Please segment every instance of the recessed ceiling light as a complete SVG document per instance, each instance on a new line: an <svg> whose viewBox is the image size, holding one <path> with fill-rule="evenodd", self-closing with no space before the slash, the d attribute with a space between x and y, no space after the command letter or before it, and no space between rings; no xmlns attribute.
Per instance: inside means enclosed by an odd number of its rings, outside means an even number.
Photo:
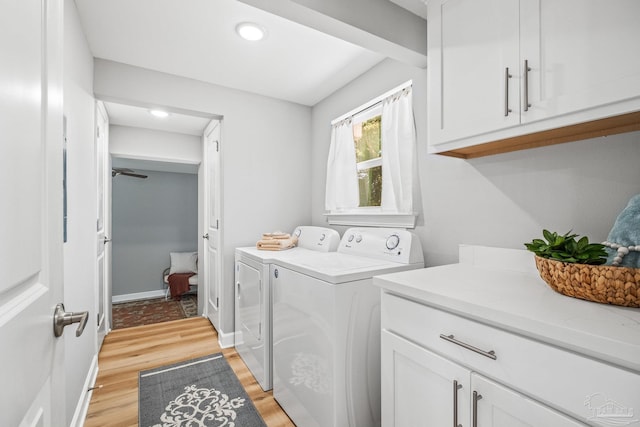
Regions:
<svg viewBox="0 0 640 427"><path fill-rule="evenodd" d="M265 29L257 24L250 22L244 22L236 25L236 31L240 37L246 40L251 41L257 41L261 40L265 37L266 33Z"/></svg>
<svg viewBox="0 0 640 427"><path fill-rule="evenodd" d="M165 118L169 116L169 113L165 111L159 110L152 110L148 111L154 116L160 118Z"/></svg>

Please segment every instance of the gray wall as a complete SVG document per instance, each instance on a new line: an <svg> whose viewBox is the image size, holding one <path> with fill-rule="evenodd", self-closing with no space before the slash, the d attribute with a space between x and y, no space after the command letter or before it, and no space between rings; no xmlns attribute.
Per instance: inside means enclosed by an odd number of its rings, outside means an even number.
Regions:
<svg viewBox="0 0 640 427"><path fill-rule="evenodd" d="M420 183L419 218L415 231L421 239L427 267L458 262L458 245L462 243L524 249L523 243L541 235L542 228L563 232L572 230L595 241L604 241L618 214L634 194L640 193L640 132L631 133L497 155L471 160L465 160L427 154L426 135L427 96L426 70L400 64L392 60L386 60L312 108L312 215L314 225L325 225L324 206L326 163L330 138L330 121L410 78L414 81L414 109L417 130Z"/></svg>
<svg viewBox="0 0 640 427"><path fill-rule="evenodd" d="M112 270L113 296L117 296L163 289L162 273L165 268L170 266L170 252L197 251L198 240L197 207L197 175L191 174L135 170L148 176L147 180L124 176L114 177L112 181L112 225L113 243L112 252L113 266Z"/></svg>
<svg viewBox="0 0 640 427"><path fill-rule="evenodd" d="M224 334L234 332L234 252L236 247L254 245L263 231L292 230L297 225L311 223L311 167L318 162L326 162L326 158L316 158L311 156L311 109L305 106L206 83L99 59L94 59L94 92L97 96L138 104L162 105L214 114L223 117L221 142L222 172L222 213L221 226L224 263L221 267L223 276L221 295L221 322L217 332Z"/></svg>

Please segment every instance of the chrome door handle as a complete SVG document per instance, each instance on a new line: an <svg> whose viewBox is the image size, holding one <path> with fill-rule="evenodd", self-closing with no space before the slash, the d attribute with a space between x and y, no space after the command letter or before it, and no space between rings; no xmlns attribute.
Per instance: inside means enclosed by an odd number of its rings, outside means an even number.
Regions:
<svg viewBox="0 0 640 427"><path fill-rule="evenodd" d="M56 305L53 322L54 334L55 337L60 337L63 333L64 327L75 323L79 323L78 329L76 331L76 337L78 337L82 334L87 323L89 313L88 311L80 312L66 312L63 304L61 303Z"/></svg>
<svg viewBox="0 0 640 427"><path fill-rule="evenodd" d="M460 385L457 380L453 380L453 427L462 427L462 425L458 424L458 390L462 388L462 387L461 383Z"/></svg>
<svg viewBox="0 0 640 427"><path fill-rule="evenodd" d="M105 236L103 240L103 243L106 244L112 241L112 239L111 239L106 236Z"/></svg>
<svg viewBox="0 0 640 427"><path fill-rule="evenodd" d="M528 111L531 106L529 102L529 95L528 91L529 83L528 84L529 71L531 71L531 69L528 64L528 60L525 60L524 63L524 84L523 82L524 88L524 112Z"/></svg>
<svg viewBox="0 0 640 427"><path fill-rule="evenodd" d="M478 391L473 391L473 406L472 423L472 427L477 427L478 415L478 402L481 398L482 400L482 395L477 392Z"/></svg>
<svg viewBox="0 0 640 427"><path fill-rule="evenodd" d="M209 234L207 233L202 236L203 239L207 239L208 241L209 237Z"/></svg>
<svg viewBox="0 0 640 427"><path fill-rule="evenodd" d="M511 111L512 113L512 111L509 107L509 79L513 76L509 73L509 69L507 66L505 69L505 108L504 117L508 116Z"/></svg>
<svg viewBox="0 0 640 427"><path fill-rule="evenodd" d="M497 357L494 350L487 351L483 350L471 345L459 340L455 339L454 335L448 335L440 334L440 338L460 346L467 349L475 352L496 361Z"/></svg>

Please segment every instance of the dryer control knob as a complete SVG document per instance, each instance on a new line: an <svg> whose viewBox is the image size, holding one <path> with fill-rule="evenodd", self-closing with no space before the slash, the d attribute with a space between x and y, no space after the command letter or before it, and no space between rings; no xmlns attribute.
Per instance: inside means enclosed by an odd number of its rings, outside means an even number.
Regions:
<svg viewBox="0 0 640 427"><path fill-rule="evenodd" d="M295 236L298 237L301 235L301 229L297 228L294 233Z"/></svg>
<svg viewBox="0 0 640 427"><path fill-rule="evenodd" d="M360 243L362 241L362 237L361 235L357 235L356 238L356 243Z"/></svg>
<svg viewBox="0 0 640 427"><path fill-rule="evenodd" d="M319 239L320 241L324 241L325 237L326 237L325 233L322 233L322 234Z"/></svg>
<svg viewBox="0 0 640 427"><path fill-rule="evenodd" d="M349 235L348 240L348 242L352 242L354 238L354 235Z"/></svg>
<svg viewBox="0 0 640 427"><path fill-rule="evenodd" d="M389 237L388 238L386 242L386 247L388 250L392 250L396 248L399 244L400 240L399 236L394 234Z"/></svg>

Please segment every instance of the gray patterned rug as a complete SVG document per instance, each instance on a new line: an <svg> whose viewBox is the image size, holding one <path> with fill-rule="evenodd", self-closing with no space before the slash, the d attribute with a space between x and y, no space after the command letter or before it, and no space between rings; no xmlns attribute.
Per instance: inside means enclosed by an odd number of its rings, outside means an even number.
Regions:
<svg viewBox="0 0 640 427"><path fill-rule="evenodd" d="M222 354L218 353L146 371L141 371L139 375L139 427L208 426L267 427L262 419L231 368Z"/></svg>

